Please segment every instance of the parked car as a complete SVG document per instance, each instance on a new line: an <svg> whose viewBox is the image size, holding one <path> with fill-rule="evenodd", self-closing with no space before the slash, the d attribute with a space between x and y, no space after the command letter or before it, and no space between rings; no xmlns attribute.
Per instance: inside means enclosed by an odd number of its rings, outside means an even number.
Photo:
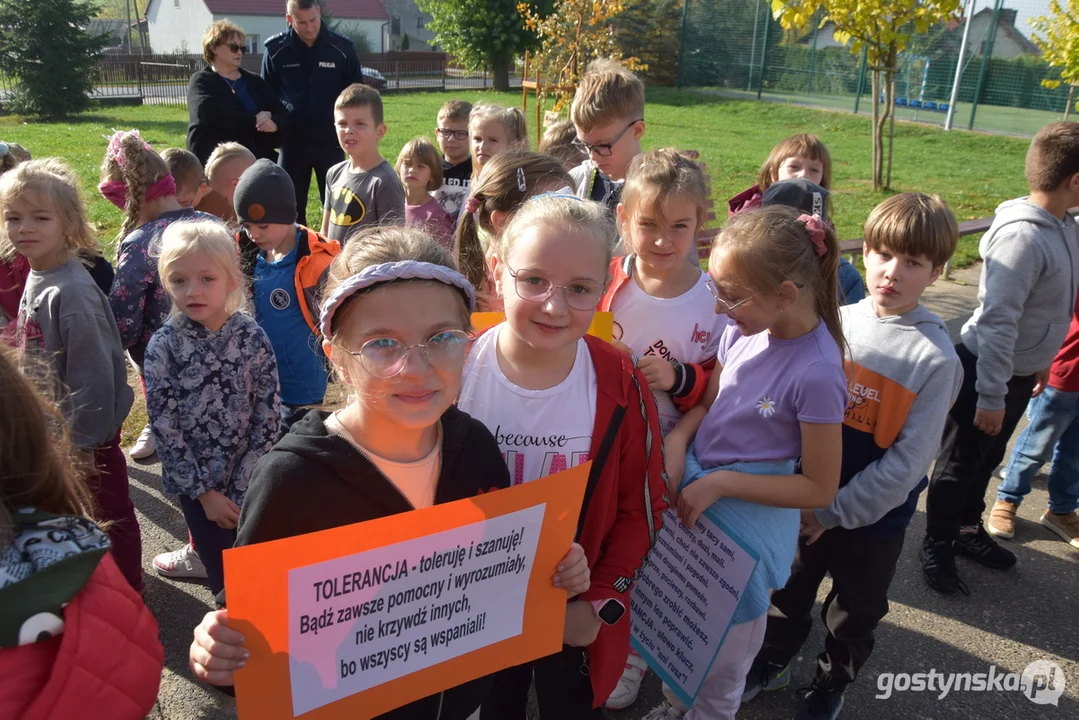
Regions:
<svg viewBox="0 0 1079 720"><path fill-rule="evenodd" d="M361 66L362 82L378 90L384 89L387 85L385 77L376 69L365 66Z"/></svg>

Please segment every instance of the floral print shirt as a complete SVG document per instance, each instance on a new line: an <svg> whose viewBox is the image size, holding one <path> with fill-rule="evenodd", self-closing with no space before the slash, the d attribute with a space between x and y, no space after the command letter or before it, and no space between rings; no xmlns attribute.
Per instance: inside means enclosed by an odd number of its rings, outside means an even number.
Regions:
<svg viewBox="0 0 1079 720"><path fill-rule="evenodd" d="M280 409L278 371L273 349L264 331L250 315L235 312L216 333L180 314L175 314L154 334L146 350L144 369L148 415L162 466L163 489L170 494L184 494L194 499L212 489L222 493L238 505L242 504L254 466L280 437Z"/></svg>

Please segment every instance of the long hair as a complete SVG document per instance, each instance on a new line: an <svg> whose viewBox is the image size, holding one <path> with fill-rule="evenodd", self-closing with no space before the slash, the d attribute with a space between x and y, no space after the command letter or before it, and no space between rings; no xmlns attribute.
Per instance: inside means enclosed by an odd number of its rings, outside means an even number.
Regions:
<svg viewBox="0 0 1079 720"><path fill-rule="evenodd" d="M710 194L707 176L698 164L680 154L677 150L668 148L642 153L633 158L627 171L622 193L622 202L624 207L623 222L627 224L634 212L642 211L653 217L659 215L671 196L689 198L696 207L697 228L701 227L706 219ZM628 227L623 227L623 237L630 238Z"/></svg>
<svg viewBox="0 0 1079 720"><path fill-rule="evenodd" d="M109 180L125 182L127 189L127 201L125 207L125 218L120 231L120 241L139 226L142 212L145 202L147 189L170 173L169 167L163 158L146 143L137 131L117 131L110 139L109 146L101 167L101 181Z"/></svg>
<svg viewBox="0 0 1079 720"><path fill-rule="evenodd" d="M830 154L821 139L813 134L802 133L785 138L773 148L758 175L758 187L762 193L777 181L778 171L784 161L791 157L804 157L821 162L822 166L822 178L819 186L831 190L832 165Z"/></svg>

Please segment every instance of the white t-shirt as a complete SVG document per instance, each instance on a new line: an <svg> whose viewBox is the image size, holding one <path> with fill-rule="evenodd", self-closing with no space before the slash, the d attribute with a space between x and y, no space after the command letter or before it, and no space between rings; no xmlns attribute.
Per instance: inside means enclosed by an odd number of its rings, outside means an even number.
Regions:
<svg viewBox="0 0 1079 720"><path fill-rule="evenodd" d="M715 309L716 302L707 286L707 276L702 272L698 281L690 290L675 298L657 298L646 293L632 277L619 289L610 306L615 318L614 337L629 347L639 357L654 355L684 363L702 363L716 357L719 340L727 321L726 315L716 315ZM655 391L654 395L660 418L661 431L665 435L673 428L682 415L667 392Z"/></svg>
<svg viewBox="0 0 1079 720"><path fill-rule="evenodd" d="M512 383L499 368L496 349L498 335L506 326L502 323L482 335L475 343L466 362L459 408L486 425L496 439L510 472L512 485L517 485L571 468L589 460L596 413L597 386L595 369L585 341L578 341L577 352L571 373L559 385L543 390L527 390Z"/></svg>
<svg viewBox="0 0 1079 720"><path fill-rule="evenodd" d="M329 433L343 438L357 450L366 456L397 488L416 509L431 507L434 503L435 488L437 484L441 446L441 425L438 425L438 437L432 451L423 459L413 462L396 462L382 457L361 446L339 420L336 413L332 413L325 421L326 428Z"/></svg>

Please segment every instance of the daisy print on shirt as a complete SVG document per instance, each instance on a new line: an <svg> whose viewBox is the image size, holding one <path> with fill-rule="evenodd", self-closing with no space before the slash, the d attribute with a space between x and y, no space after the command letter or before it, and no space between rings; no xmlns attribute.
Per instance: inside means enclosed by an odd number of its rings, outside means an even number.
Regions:
<svg viewBox="0 0 1079 720"><path fill-rule="evenodd" d="M770 418L776 413L777 405L775 401L770 397L766 395L761 397L756 404L757 410L760 415L765 418Z"/></svg>

